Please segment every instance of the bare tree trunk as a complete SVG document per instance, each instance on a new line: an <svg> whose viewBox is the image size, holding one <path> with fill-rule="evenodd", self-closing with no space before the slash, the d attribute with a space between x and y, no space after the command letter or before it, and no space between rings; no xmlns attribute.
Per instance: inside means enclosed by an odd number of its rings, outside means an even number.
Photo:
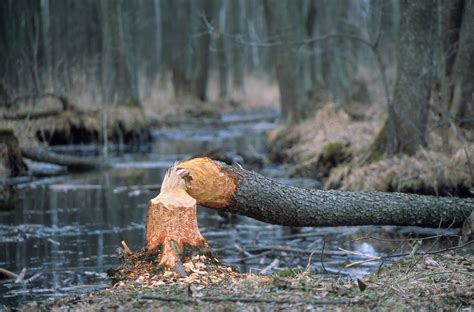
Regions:
<svg viewBox="0 0 474 312"><path fill-rule="evenodd" d="M229 65L227 60L228 58L227 56L230 51L227 49L228 41L221 35L217 40L217 61L218 71L219 93L219 98L223 99L227 98L228 92L228 69ZM227 29L228 1L222 1L221 6L216 8L216 18L218 21L218 29L219 33L226 33Z"/></svg>
<svg viewBox="0 0 474 312"><path fill-rule="evenodd" d="M264 6L265 18L270 38L276 39L283 44L276 46L272 52L273 63L275 68L280 92L281 118L284 123L296 123L305 118L308 114L308 100L305 92L303 75L300 69L299 53L294 46L285 43L302 40L304 36L304 26L301 22L301 12L299 11L298 2L290 0L264 0Z"/></svg>
<svg viewBox="0 0 474 312"><path fill-rule="evenodd" d="M207 23L212 23L212 1L200 0L197 4L197 12L190 17L196 20L201 27L197 26L197 32L201 33L200 37L196 41L196 52L194 61L195 67L195 73L193 78L194 88L194 94L199 100L204 101L207 99L207 89L209 73L209 54L210 34L207 30L207 26L203 20L205 18Z"/></svg>
<svg viewBox="0 0 474 312"><path fill-rule="evenodd" d="M42 27L43 41L44 61L44 65L46 76L44 79L45 81L45 86L48 91L52 91L53 84L52 65L51 43L50 28L50 9L49 0L41 0L41 13Z"/></svg>
<svg viewBox="0 0 474 312"><path fill-rule="evenodd" d="M245 34L247 21L245 14L245 7L246 5L245 0L231 0L229 4L231 10L233 14L230 15L231 22L230 25L230 33L236 36L241 36ZM232 60L233 86L240 89L243 85L244 74L245 64L244 60L247 53L246 52L247 47L243 47L243 46L236 43L233 43L231 55L232 55Z"/></svg>
<svg viewBox="0 0 474 312"><path fill-rule="evenodd" d="M434 49L435 47L434 38L436 22L436 0L430 0L421 2L402 0L401 5L400 36L398 44L398 55L397 78L393 100L388 110L389 116L386 124L379 135L373 148L379 153L386 153L390 155L400 153L412 154L419 148L426 145L426 130L430 96L432 85Z"/></svg>
<svg viewBox="0 0 474 312"><path fill-rule="evenodd" d="M125 104L138 99L137 88L132 84L135 82L131 75L127 62L126 50L122 20L120 1L101 0L102 26L102 83L104 102L114 104Z"/></svg>
<svg viewBox="0 0 474 312"><path fill-rule="evenodd" d="M462 15L462 22L459 37L458 49L453 67L452 77L453 93L451 107L453 114L461 126L474 128L474 41L474 0L465 0Z"/></svg>
<svg viewBox="0 0 474 312"><path fill-rule="evenodd" d="M160 66L161 66L162 60L162 36L163 38L162 31L162 13L160 0L154 0L155 22L156 32L156 36L155 40L156 44L156 63Z"/></svg>
<svg viewBox="0 0 474 312"><path fill-rule="evenodd" d="M162 16L163 23L164 53L166 64L172 73L172 83L176 97L186 97L190 96L201 100L205 100L207 96L207 90L209 66L209 51L210 35L208 31L206 23L211 21L212 11L212 2L200 0L200 1L165 0L160 2L163 6L163 12L168 12Z"/></svg>

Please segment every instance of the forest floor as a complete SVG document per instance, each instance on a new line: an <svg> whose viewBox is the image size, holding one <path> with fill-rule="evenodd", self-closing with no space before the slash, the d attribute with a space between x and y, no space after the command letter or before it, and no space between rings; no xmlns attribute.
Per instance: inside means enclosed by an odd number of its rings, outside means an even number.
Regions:
<svg viewBox="0 0 474 312"><path fill-rule="evenodd" d="M286 269L270 275L239 274L228 268L228 272L213 272L197 265L190 276L182 279L170 272L160 276L139 276L132 282L119 282L110 288L87 295L29 303L5 311L82 311L111 309L127 311L132 310L185 311L230 311L310 310L343 310L356 311L377 309L390 311L433 310L456 310L472 307L474 295L474 255L461 255L452 251L441 254L408 257L389 266L380 266L378 271L363 278L354 280L336 275L332 278L323 278L307 270Z"/></svg>

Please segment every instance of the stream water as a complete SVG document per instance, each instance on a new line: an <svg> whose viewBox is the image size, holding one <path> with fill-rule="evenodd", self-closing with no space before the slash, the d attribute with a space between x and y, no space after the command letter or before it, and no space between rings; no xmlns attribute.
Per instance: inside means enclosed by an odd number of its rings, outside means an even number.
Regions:
<svg viewBox="0 0 474 312"><path fill-rule="evenodd" d="M308 179L291 179L287 177L283 168L275 165L253 165L245 163L246 155L264 156L264 133L275 126L273 122L264 121L248 123L239 122L239 116L226 116L226 121L233 121L226 126L207 126L157 130L153 132L154 142L137 150L109 152L113 168L104 171L81 174L71 174L41 179L18 186L20 197L14 210L0 212L0 267L18 273L26 269L25 281L20 283L8 282L0 283L0 304L15 304L22 302L82 293L110 286L110 282L105 272L117 265L116 250L123 239L133 251L143 247L144 239L146 208L148 200L157 194L165 170L176 160L215 150L223 151L248 168L286 183L304 187L319 187L319 182ZM219 254L223 262L234 265L244 272L273 272L282 267L304 268L308 266L311 251L323 249L340 253L322 258L317 252L308 267L317 272L355 277L366 274L378 267L381 262L373 261L360 266L345 268L346 264L352 260L368 259L344 254L338 248L374 256L396 252L411 251L410 246L396 239L413 237L413 229L389 227L292 228L266 224L244 217L223 215L200 207L198 215L199 227L213 250ZM95 146L55 148L61 152L93 154L99 152L99 147ZM417 236L433 235L437 230L417 230Z"/></svg>

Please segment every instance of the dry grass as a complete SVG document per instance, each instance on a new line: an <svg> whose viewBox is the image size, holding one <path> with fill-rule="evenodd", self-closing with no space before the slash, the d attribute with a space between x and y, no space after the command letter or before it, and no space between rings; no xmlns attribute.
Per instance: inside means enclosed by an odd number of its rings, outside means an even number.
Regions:
<svg viewBox="0 0 474 312"><path fill-rule="evenodd" d="M470 168L473 164L469 162L467 155L474 155L474 145L472 144L461 148L449 155L439 152L422 149L412 156L403 155L396 156L358 167L351 165L342 166L333 171L327 182L327 187L339 185L341 190L360 191L384 191L411 192L436 195L466 195L473 184Z"/></svg>
<svg viewBox="0 0 474 312"><path fill-rule="evenodd" d="M368 120L356 121L351 120L350 115L341 109L337 109L333 104L328 104L321 108L313 118L289 129L276 128L269 136L269 140L274 146L280 138L282 132L287 136L293 139L287 146L291 145L288 149L284 151L286 158L291 161L290 173L322 179L328 176L331 169L340 163L350 161L356 155L368 147L379 129L380 122L377 117ZM373 116L376 116L375 111L369 107L366 109L374 111Z"/></svg>
<svg viewBox="0 0 474 312"><path fill-rule="evenodd" d="M368 146L377 132L380 126L379 120L374 119L359 121L353 121L347 113L341 109L338 110L334 105L328 104L319 110L313 119L305 122L298 127L300 139L300 144L289 151L290 154L294 154L299 159L305 159L312 158L316 153L321 153L324 146L331 142L340 142L348 146L350 153L357 153ZM369 106L367 109L374 109Z"/></svg>
<svg viewBox="0 0 474 312"><path fill-rule="evenodd" d="M337 109L330 103L318 110L314 118L296 126L275 128L268 137L273 155L280 153L275 159L289 162L290 174L306 176L323 180L327 188L337 188L353 191L388 191L409 192L436 195L472 196L474 163L474 144L467 141L468 135L453 127L449 131L451 151L447 151L441 143L440 129L435 114L431 115L428 126L429 140L429 148L419 150L414 156L401 155L385 158L369 164L361 162L382 126L385 116L383 109L370 106L365 107L365 117L359 120L354 120L342 109Z"/></svg>

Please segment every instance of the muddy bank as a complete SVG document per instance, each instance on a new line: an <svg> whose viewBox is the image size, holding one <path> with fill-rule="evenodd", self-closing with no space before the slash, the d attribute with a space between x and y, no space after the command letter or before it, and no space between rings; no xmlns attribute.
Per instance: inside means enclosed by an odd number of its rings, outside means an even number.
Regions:
<svg viewBox="0 0 474 312"><path fill-rule="evenodd" d="M138 144L146 142L150 140L150 125L140 108L135 108L117 107L103 111L95 110L85 111L73 109L69 109L56 114L29 119L24 119L4 120L0 122L13 130L18 138L21 146L32 147L40 145L100 144L103 143L105 138L111 143L126 144Z"/></svg>
<svg viewBox="0 0 474 312"><path fill-rule="evenodd" d="M435 129L437 121L431 118L429 126L434 128L430 130L429 147L421 150L411 157L405 155L389 157L381 155L374 157L369 151L383 123L386 114L368 106L363 117L354 118L347 112L328 104L317 112L314 118L296 126L275 128L267 138L270 159L277 162L284 163L292 176L303 176L323 180L326 189L339 189L351 191L371 191L406 192L430 195L470 197L474 195L472 188L474 177L474 144L465 139L460 140L456 137L451 138L451 145L449 150L441 144L441 134ZM470 133L464 137L469 138Z"/></svg>
<svg viewBox="0 0 474 312"><path fill-rule="evenodd" d="M0 128L0 176L7 177L13 177L21 175L25 173L27 169L26 165L23 160L18 140L14 133L12 129L6 128Z"/></svg>
<svg viewBox="0 0 474 312"><path fill-rule="evenodd" d="M161 311L168 310L228 311L256 309L266 311L277 309L305 310L310 309L346 309L351 310L368 309L401 310L425 309L430 310L451 310L471 306L473 302L474 289L472 273L474 258L471 254L465 256L454 253L445 253L436 255L415 256L396 262L390 267L381 265L378 271L364 278L355 280L338 276L331 278L324 278L312 271L303 269L285 269L271 275L262 275L231 273L224 273L222 278L214 279L214 275L202 270L196 270L196 278L186 280L171 273L158 279L152 284L147 284L143 280L132 283L119 283L110 288L84 296L79 296L56 300L51 299L40 302L33 302L14 308L7 308L6 311L64 311L76 310L81 311L107 309L130 310L140 309Z"/></svg>

